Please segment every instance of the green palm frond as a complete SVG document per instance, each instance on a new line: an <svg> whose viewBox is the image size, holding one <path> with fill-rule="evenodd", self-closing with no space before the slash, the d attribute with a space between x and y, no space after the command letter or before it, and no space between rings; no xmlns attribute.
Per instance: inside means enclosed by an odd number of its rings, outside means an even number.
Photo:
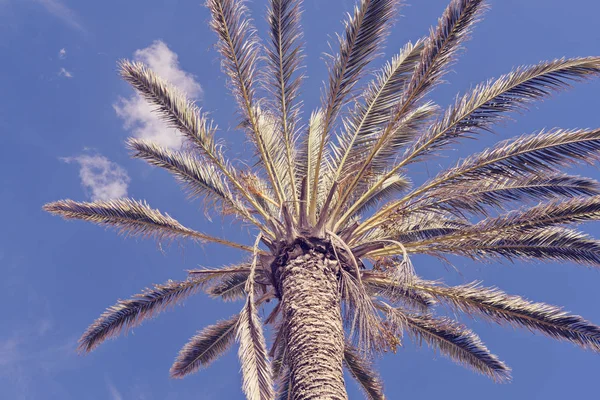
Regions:
<svg viewBox="0 0 600 400"><path fill-rule="evenodd" d="M346 342L344 349L344 364L351 375L360 386L363 392L369 400L386 400L383 391L383 384L381 379L375 371L374 367L370 361L361 355L359 349Z"/></svg>
<svg viewBox="0 0 600 400"><path fill-rule="evenodd" d="M445 145L457 137L463 136L483 130L491 130L491 127L506 118L505 114L511 112L525 110L528 103L545 97L567 86L569 81L576 81L600 74L600 58L596 57L588 58L563 59L545 62L531 67L520 67L513 72L503 76L494 81L491 80L476 87L456 101L435 124L408 149L406 155L401 164L405 165L409 162L414 162L419 157Z"/></svg>
<svg viewBox="0 0 600 400"><path fill-rule="evenodd" d="M416 289L412 285L400 282L388 273L384 273L369 271L363 271L361 276L366 288L373 294L384 298L395 305L401 304L406 307L414 309L420 312L427 312L437 304L435 298L427 292Z"/></svg>
<svg viewBox="0 0 600 400"><path fill-rule="evenodd" d="M480 316L502 325L506 324L527 329L544 334L554 339L568 341L587 349L600 352L600 328L579 316L570 314L558 307L542 303L535 303L514 295L509 295L496 288L489 288L483 287L477 282L461 286L449 287L427 282L416 282L411 286L416 290L420 290L431 295L454 308L467 314Z"/></svg>
<svg viewBox="0 0 600 400"><path fill-rule="evenodd" d="M180 238L186 238L201 242L211 242L247 251L252 251L251 247L204 234L185 227L167 214L163 214L157 210L149 207L146 203L130 199L113 199L113 200L90 202L76 202L72 200L62 200L44 205L44 210L53 214L61 216L66 219L77 219L95 223L99 225L117 228L118 232L127 236L155 237L159 240L172 240Z"/></svg>
<svg viewBox="0 0 600 400"><path fill-rule="evenodd" d="M323 113L322 128L323 133L318 148L315 166L315 177L312 182L309 210L309 215L314 219L317 209L316 199L319 189L320 170L327 138L334 127L341 108L350 100L350 94L363 75L368 64L376 57L384 42L400 0L361 0L359 5L355 7L354 14L345 21L345 33L339 37L339 53L331 58L329 79L325 88L325 94L322 104Z"/></svg>
<svg viewBox="0 0 600 400"><path fill-rule="evenodd" d="M247 199L257 212L264 216L268 215L251 197L247 191L239 182L238 176L239 172L228 163L214 140L215 128L200 111L197 106L175 87L159 77L144 64L136 62L122 61L120 65L121 76L137 90L150 104L154 106L159 115L168 125L182 133L203 158L219 169L236 190Z"/></svg>
<svg viewBox="0 0 600 400"><path fill-rule="evenodd" d="M586 235L579 232L563 228L554 227L552 228L543 228L524 232L510 231L502 234L494 233L469 236L462 238L454 234L447 237L438 237L433 244L406 244L406 250L410 253L420 253L440 256L447 253L461 255L480 260L488 258L503 257L511 260L520 258L529 259L570 262L596 267L600 266L600 241L595 240ZM377 256L398 254L399 249L390 249L372 253Z"/></svg>
<svg viewBox="0 0 600 400"><path fill-rule="evenodd" d="M510 380L510 368L489 351L476 334L456 322L446 318L434 318L428 315L415 315L407 314L399 309L387 306L389 320L400 328L407 331L418 343L424 342L430 347L458 363L490 377L496 382L505 382Z"/></svg>
<svg viewBox="0 0 600 400"><path fill-rule="evenodd" d="M246 297L246 293L245 288L250 272L238 272L234 274L229 274L224 276L217 282L207 289L207 293L212 297L216 298L220 298L226 301L235 301Z"/></svg>
<svg viewBox="0 0 600 400"><path fill-rule="evenodd" d="M143 159L151 164L165 169L174 174L179 181L187 187L191 197L198 197L203 196L221 201L230 209L241 217L257 224L259 223L250 215L250 211L246 208L244 204L234 197L220 170L213 165L205 162L197 157L193 152L178 152L167 149L148 141L130 138L127 143L128 147L134 151L133 157Z"/></svg>
<svg viewBox="0 0 600 400"><path fill-rule="evenodd" d="M427 211L442 210L461 215L465 212L476 214L487 215L490 207L506 211L507 206L521 202L537 202L541 200L546 200L595 196L600 195L600 183L592 179L576 176L561 174L542 175L533 176L498 178L490 178L486 180L467 180L451 187L441 187L437 190L430 192L423 200L415 202L407 207L406 211L410 213Z"/></svg>
<svg viewBox="0 0 600 400"><path fill-rule="evenodd" d="M219 38L217 48L222 57L222 68L229 78L232 92L238 104L242 119L241 126L245 127L249 138L254 144L259 154L259 158L268 176L280 204L283 200L283 191L281 183L276 174L273 159L266 146L264 135L259 124L258 105L256 97L258 68L257 64L260 54L260 47L256 32L249 17L245 0L207 0L206 4L212 16L210 25Z"/></svg>
<svg viewBox="0 0 600 400"><path fill-rule="evenodd" d="M421 53L421 58L404 93L403 99L394 112L356 174L347 189L347 193L352 192L358 183L362 181L364 173L369 170L372 161L381 150L391 134L396 130L398 125L414 107L443 77L452 63L462 43L467 39L472 28L485 8L485 0L453 0L450 4L439 21L436 29L432 31ZM354 212L352 206L341 219L342 221ZM347 195L342 198L341 204L347 199ZM394 174L399 169L394 168Z"/></svg>
<svg viewBox="0 0 600 400"><path fill-rule="evenodd" d="M169 307L197 293L201 288L211 277L207 276L200 278L192 278L185 281L170 281L161 285L156 285L150 289L146 289L143 293L138 294L127 300L121 300L106 310L86 331L80 339L78 349L83 352L90 352L106 340L115 337L121 333L141 324L145 320L155 316Z"/></svg>
<svg viewBox="0 0 600 400"><path fill-rule="evenodd" d="M363 97L364 103L358 103L345 122L342 134L338 135L338 146L334 146L334 163L336 167L336 177L347 176L346 171L352 170L354 165L364 157L363 153L370 148L366 145L373 142L374 136L383 125L388 122L389 115L402 99L406 84L410 80L416 66L420 59L420 55L425 42L421 40L414 44L410 42L377 73L374 80L370 83Z"/></svg>
<svg viewBox="0 0 600 400"><path fill-rule="evenodd" d="M277 101L276 109L278 113L286 154L287 178L291 184L291 196L297 215L298 211L298 197L296 183L296 133L300 110L298 98L299 91L303 76L299 71L302 59L302 48L299 42L302 36L300 28L301 0L271 0L267 16L270 28L270 44L267 48L268 72L268 86Z"/></svg>
<svg viewBox="0 0 600 400"><path fill-rule="evenodd" d="M240 315L236 315L227 320L220 321L216 324L207 327L193 336L185 346L180 351L170 371L171 378L182 378L190 374L197 372L199 369L208 367L212 362L224 354L231 347L235 340L235 329L240 319Z"/></svg>
<svg viewBox="0 0 600 400"><path fill-rule="evenodd" d="M435 189L452 185L459 185L463 182L481 180L487 181L493 178L510 178L534 176L544 173L557 173L559 167L565 167L578 162L591 162L597 160L600 156L600 129L588 130L579 129L575 130L554 129L550 131L532 135L528 135L502 142L498 145L468 158L456 166L441 173L430 181L401 199L390 203L364 222L361 231L383 223L389 223L402 216L407 205L410 200Z"/></svg>
<svg viewBox="0 0 600 400"><path fill-rule="evenodd" d="M382 182L377 189L371 190L373 187L372 185L370 190L371 194L367 196L360 196L360 199L353 204L354 211L354 215L358 215L384 201L394 197L398 194L406 191L410 188L412 183L406 176L400 175L392 175ZM379 184L381 175L377 175L371 181Z"/></svg>

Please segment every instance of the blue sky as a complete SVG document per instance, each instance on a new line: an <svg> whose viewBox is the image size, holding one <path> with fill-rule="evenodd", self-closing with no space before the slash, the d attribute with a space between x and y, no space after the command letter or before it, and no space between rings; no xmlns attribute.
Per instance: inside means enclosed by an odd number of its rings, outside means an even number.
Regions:
<svg viewBox="0 0 600 400"><path fill-rule="evenodd" d="M198 329L237 312L242 304L221 304L200 295L115 341L110 341L87 357L75 355L76 339L106 307L154 283L185 278L184 269L235 263L242 255L216 246L171 246L162 254L153 242L123 238L90 224L63 221L40 211L43 203L63 198L82 200L126 195L145 200L195 229L252 243L251 232L228 220L206 220L200 204L188 202L169 175L129 158L123 142L130 135L153 137L167 145L176 146L178 138L156 124L116 73L116 61L121 58L143 59L192 95L205 110L210 111L221 128L221 136L232 143L230 155L241 159L252 151L237 131L234 110L213 46L215 38L207 26L208 14L200 1L108 0L97 2L78 0L0 0L0 47L4 60L0 77L1 184L0 279L0 399L241 399L239 367L233 350L209 369L180 381L169 380L168 370L179 349ZM443 396L448 399L558 399L596 396L600 357L565 343L476 321L467 321L494 352L513 368L513 384L498 385L410 342L395 355L388 355L378 360L389 399L429 399ZM446 106L455 94L483 80L509 71L511 67L564 56L599 55L600 31L596 28L600 4L593 0L491 0L492 7L445 85L438 90L434 100ZM477 265L462 259L453 260L460 274L431 259L415 258L415 268L425 277L458 284L478 279L533 300L562 305L567 309L600 324L597 290L600 284L599 272L564 264L505 264ZM539 104L529 113L477 141L468 141L412 172L421 180L450 162L506 137L553 127L598 127L600 82L590 82ZM354 1L306 0L303 22L306 31L308 79L304 85L305 116L318 105L320 85L326 75L321 56ZM404 8L386 49L390 56L406 42L424 35L445 7L447 0L416 1ZM265 33L264 12L266 1L256 0L251 5L260 32ZM597 168L580 168L576 173L600 178ZM362 398L353 383L349 383L350 398ZM590 225L587 231L600 237L600 226Z"/></svg>

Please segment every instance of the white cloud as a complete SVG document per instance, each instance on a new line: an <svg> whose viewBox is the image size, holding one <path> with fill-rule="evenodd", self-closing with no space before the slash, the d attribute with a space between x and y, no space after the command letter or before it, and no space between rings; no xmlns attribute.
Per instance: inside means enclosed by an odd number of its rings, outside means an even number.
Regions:
<svg viewBox="0 0 600 400"><path fill-rule="evenodd" d="M135 137L151 140L161 145L174 149L180 148L183 141L181 136L175 130L167 128L164 123L160 121L145 100L136 94L127 99L121 97L114 106L117 115L124 120L124 127L130 131ZM147 65L162 78L168 81L192 99L199 99L203 93L200 85L191 74L184 71L180 68L177 54L170 50L163 41L155 41L151 46L135 51L134 59Z"/></svg>
<svg viewBox="0 0 600 400"><path fill-rule="evenodd" d="M63 59L67 57L66 56L67 52L65 48L61 48L59 51L58 55L59 59Z"/></svg>
<svg viewBox="0 0 600 400"><path fill-rule="evenodd" d="M58 75L62 77L69 78L73 78L73 77L72 73L67 70L64 67L60 69Z"/></svg>
<svg viewBox="0 0 600 400"><path fill-rule="evenodd" d="M98 155L82 155L77 157L63 158L62 160L68 163L75 162L79 164L80 168L80 176L82 185L87 189L92 200L107 200L115 198L119 198L127 196L127 190L130 179L126 171L116 163L110 161L105 157Z"/></svg>
<svg viewBox="0 0 600 400"><path fill-rule="evenodd" d="M34 0L45 8L47 12L53 15L70 27L74 29L82 32L86 31L81 22L79 17L75 11L70 8L61 0Z"/></svg>

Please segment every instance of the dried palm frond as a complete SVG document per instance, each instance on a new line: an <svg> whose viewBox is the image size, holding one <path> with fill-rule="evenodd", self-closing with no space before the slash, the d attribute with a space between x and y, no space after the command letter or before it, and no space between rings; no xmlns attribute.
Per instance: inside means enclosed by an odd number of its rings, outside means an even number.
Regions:
<svg viewBox="0 0 600 400"><path fill-rule="evenodd" d="M544 62L534 66L517 68L514 72L502 76L495 81L491 80L477 86L455 102L435 124L408 149L405 158L401 163L404 165L451 142L454 138L474 133L481 130L491 131L491 126L503 120L506 113L527 109L527 104L539 99L546 97L568 85L568 81L576 81L600 74L600 57L562 59Z"/></svg>
<svg viewBox="0 0 600 400"><path fill-rule="evenodd" d="M519 202L530 202L545 199L575 198L580 197L595 196L600 194L600 183L592 179L576 176L560 174L547 175L502 178L498 179L491 178L486 180L467 180L451 187L441 187L437 190L429 192L425 198L407 206L406 211L407 213L441 210L459 214L466 212L477 214L488 215L487 207L493 207L504 211L507 205Z"/></svg>
<svg viewBox="0 0 600 400"><path fill-rule="evenodd" d="M300 28L301 0L271 0L267 16L270 27L271 46L267 47L268 73L267 79L270 90L277 100L277 108L285 148L287 169L289 182L296 183L296 132L299 114L298 94L303 75L298 72L301 66L302 56L302 48L299 42L302 36ZM298 214L298 197L296 185L291 184L291 197L294 201L294 208Z"/></svg>
<svg viewBox="0 0 600 400"><path fill-rule="evenodd" d="M424 342L429 346L458 363L490 377L497 382L505 382L510 380L510 368L489 351L476 334L460 324L447 318L434 318L428 315L413 315L405 313L399 309L387 306L389 322L407 331L414 339L418 343Z"/></svg>
<svg viewBox="0 0 600 400"><path fill-rule="evenodd" d="M342 269L340 283L342 298L345 304L344 321L348 328L349 332L349 338L358 345L361 349L380 350L385 341L383 339L385 330L383 326L372 299L366 291L364 285L348 272Z"/></svg>
<svg viewBox="0 0 600 400"><path fill-rule="evenodd" d="M289 368L288 368L279 380L278 388L277 392L277 400L292 400L291 383L291 374Z"/></svg>
<svg viewBox="0 0 600 400"><path fill-rule="evenodd" d="M478 315L502 325L506 324L529 329L533 332L539 332L557 340L566 340L587 349L600 352L600 327L596 326L579 316L570 314L558 307L542 303L535 303L518 296L508 294L496 288L481 287L478 282L460 286L452 287L443 286L429 282L420 282L412 284L413 289L422 291L436 297L440 301L470 315Z"/></svg>
<svg viewBox="0 0 600 400"><path fill-rule="evenodd" d="M371 362L360 354L360 351L349 343L346 343L344 349L344 364L351 375L360 386L363 392L369 400L384 400L385 398L383 391L383 384L380 377L374 370L374 368Z"/></svg>
<svg viewBox="0 0 600 400"><path fill-rule="evenodd" d="M238 314L227 320L220 321L216 324L207 327L192 337L189 341L180 351L175 362L172 366L170 372L171 377L176 378L182 378L190 374L197 372L199 369L208 367L212 362L224 354L233 345L235 338L235 329L240 317Z"/></svg>
<svg viewBox="0 0 600 400"><path fill-rule="evenodd" d="M316 200L319 189L319 182L321 162L327 139L334 126L340 110L349 100L350 94L363 75L366 67L376 56L386 37L400 0L361 0L359 5L355 7L354 12L345 23L345 33L339 37L339 51L337 55L332 56L329 68L330 72L322 102L323 115L322 128L323 133L318 148L315 166L315 179L311 182L310 193L309 215L314 218L317 210Z"/></svg>
<svg viewBox="0 0 600 400"><path fill-rule="evenodd" d="M149 207L146 203L127 198L102 201L88 202L76 202L72 200L63 200L46 204L44 210L53 214L61 216L66 219L77 219L95 223L101 225L116 228L120 234L131 236L154 237L160 240L172 240L180 238L187 238L201 242L209 242L216 243L246 251L252 251L251 247L207 235L185 227L167 214L163 214L157 210Z"/></svg>
<svg viewBox="0 0 600 400"><path fill-rule="evenodd" d="M202 278L191 278L185 281L170 281L161 285L156 285L151 289L146 289L143 293L138 294L127 300L121 300L106 310L86 331L79 340L79 352L90 352L106 340L114 337L139 325L145 320L153 317L173 305L195 294L210 277Z"/></svg>
<svg viewBox="0 0 600 400"><path fill-rule="evenodd" d="M282 129L276 116L268 111L256 108L255 113L257 120L257 125L264 143L264 146L271 160L274 174L278 181L280 186L283 191L282 195L285 200L296 204L295 198L290 195L295 192L296 183L294 174L290 176L290 165L288 161L288 156L287 147L283 143L286 139L284 138Z"/></svg>
<svg viewBox="0 0 600 400"><path fill-rule="evenodd" d="M246 284L247 301L240 315L236 331L236 339L240 344L238 355L241 363L243 379L243 390L249 400L273 400L275 396L273 388L273 377L261 321L257 310L257 306L254 301L254 282L258 256L257 252L261 237L260 233L254 246L254 257Z"/></svg>
<svg viewBox="0 0 600 400"><path fill-rule="evenodd" d="M266 146L264 135L259 125L258 104L255 98L255 94L257 86L257 62L259 58L259 42L244 0L207 0L206 4L212 16L210 25L219 38L217 48L222 57L222 68L229 78L232 92L238 103L242 118L241 126L246 127L249 139L254 143L259 154L259 159L263 166L272 185L279 202L283 202L283 190L275 170L273 159Z"/></svg>
<svg viewBox="0 0 600 400"><path fill-rule="evenodd" d="M322 176L317 178L317 170L326 170L325 162L327 154L327 149L324 149L325 153L321 159L319 159L320 144L324 139L323 121L324 115L322 110L317 110L311 114L306 135L301 145L298 158L298 172L300 177L305 179L306 188L304 191L304 197L301 196L301 206L308 216L309 204L311 202L312 194L310 190L310 183L316 179L323 179ZM318 204L321 197L318 192L315 201ZM316 222L316 215L311 219L313 223ZM319 168L315 167L319 161ZM321 181L319 187L323 186Z"/></svg>
<svg viewBox="0 0 600 400"><path fill-rule="evenodd" d="M419 40L414 45L410 42L403 47L398 55L394 56L376 75L374 80L370 83L363 97L364 103L357 103L349 118L345 121L343 133L337 136L339 146L334 146L334 164L336 168L336 177L339 178L347 175L346 171L351 170L354 165L365 157L364 152L370 148L364 144L373 142L373 137L388 120L393 109L401 100L407 83L410 79L415 68L420 59L420 55L425 41Z"/></svg>

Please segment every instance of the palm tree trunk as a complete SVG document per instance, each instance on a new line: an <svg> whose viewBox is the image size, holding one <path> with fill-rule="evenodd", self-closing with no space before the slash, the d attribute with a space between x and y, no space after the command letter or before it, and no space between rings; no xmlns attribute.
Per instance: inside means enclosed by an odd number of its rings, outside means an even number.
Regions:
<svg viewBox="0 0 600 400"><path fill-rule="evenodd" d="M338 284L339 264L326 258L322 253L311 250L289 261L281 270L281 303L286 330L286 360L290 369L290 385L291 399L296 400L320 399L337 400L347 400L347 396L343 376L344 332L340 306L341 298Z"/></svg>

